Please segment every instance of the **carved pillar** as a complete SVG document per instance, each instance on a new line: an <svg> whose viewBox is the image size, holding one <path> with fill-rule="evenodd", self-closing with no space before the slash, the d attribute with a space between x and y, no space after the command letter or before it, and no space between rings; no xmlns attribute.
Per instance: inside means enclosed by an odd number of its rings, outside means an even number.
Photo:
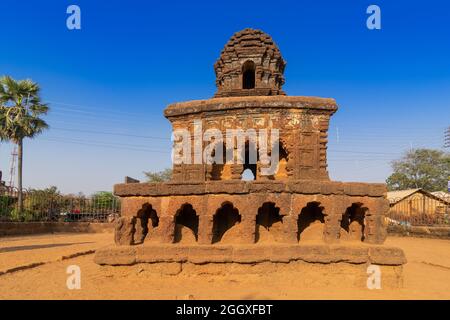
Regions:
<svg viewBox="0 0 450 320"><path fill-rule="evenodd" d="M293 172L295 165L294 157L293 156L292 152L293 152L295 140L293 135L293 131L291 130L286 129L284 135L280 137L280 146L284 151L286 155L286 167L285 167L287 178L290 179L293 177ZM280 127L285 127L286 123L282 123Z"/></svg>
<svg viewBox="0 0 450 320"><path fill-rule="evenodd" d="M251 244L255 243L256 220L256 215L254 214L242 214L241 217L241 221L239 225L240 231L240 236L238 240L239 244Z"/></svg>
<svg viewBox="0 0 450 320"><path fill-rule="evenodd" d="M136 244L138 244L143 243L145 238L147 235L149 230L148 225L149 221L149 217L138 213L137 218L136 216L135 233L134 240Z"/></svg>
<svg viewBox="0 0 450 320"><path fill-rule="evenodd" d="M325 214L324 238L325 243L336 243L339 241L340 237L340 224L342 219L342 215L338 214Z"/></svg>
<svg viewBox="0 0 450 320"><path fill-rule="evenodd" d="M284 237L283 242L290 243L298 243L298 239L297 235L298 231L298 214L290 214L292 215L288 215L283 218L283 229Z"/></svg>
<svg viewBox="0 0 450 320"><path fill-rule="evenodd" d="M243 164L231 164L230 167L231 175L231 179L234 180L239 180L241 179L241 175L243 170Z"/></svg>
<svg viewBox="0 0 450 320"><path fill-rule="evenodd" d="M329 115L322 115L322 116L319 122L319 149L320 147L319 156L319 166L320 176L323 178L328 180L329 178L327 167L327 151L328 135L329 119Z"/></svg>
<svg viewBox="0 0 450 320"><path fill-rule="evenodd" d="M160 242L163 243L173 243L174 239L174 234L175 228L174 217L172 216L164 216L160 218L159 223L158 230L159 228L158 236L157 236Z"/></svg>
<svg viewBox="0 0 450 320"><path fill-rule="evenodd" d="M270 163L271 159L269 156L268 159L269 160L265 159L267 161L264 165L262 159L259 160L261 161L257 163L256 178L255 176L256 180L258 180L267 181L273 179L274 176L276 172L274 174L270 175L264 175L262 174L262 170L264 170L269 171L271 167L272 163L271 162Z"/></svg>
<svg viewBox="0 0 450 320"><path fill-rule="evenodd" d="M211 164L205 164L205 180L208 181L212 180L213 178L213 165Z"/></svg>
<svg viewBox="0 0 450 320"><path fill-rule="evenodd" d="M341 222L344 214L348 206L348 201L343 197L333 197L329 204L325 208L325 214L327 214L325 217L325 233L324 238L326 242L330 243L334 243L339 242L340 238L341 226Z"/></svg>
<svg viewBox="0 0 450 320"><path fill-rule="evenodd" d="M380 244L384 243L385 239L386 239L387 235L386 229L384 221L384 216L378 215L371 215L366 213L365 222L366 220L365 227L365 242L370 243L376 244Z"/></svg>
<svg viewBox="0 0 450 320"><path fill-rule="evenodd" d="M212 231L213 227L213 215L200 215L199 218L198 242L198 243L203 245L207 245L212 243L212 239L213 233Z"/></svg>
<svg viewBox="0 0 450 320"><path fill-rule="evenodd" d="M133 245L134 243L135 226L136 222L136 217L131 217L127 216L129 217L120 217L117 221L115 227L115 233L114 237L116 245Z"/></svg>
<svg viewBox="0 0 450 320"><path fill-rule="evenodd" d="M378 244L382 244L385 240L387 236L387 227L385 221L385 214L389 209L389 202L385 199L381 197L377 199L373 199L367 206L368 210L366 210L365 215L365 231L364 229L365 237L365 242L369 243Z"/></svg>

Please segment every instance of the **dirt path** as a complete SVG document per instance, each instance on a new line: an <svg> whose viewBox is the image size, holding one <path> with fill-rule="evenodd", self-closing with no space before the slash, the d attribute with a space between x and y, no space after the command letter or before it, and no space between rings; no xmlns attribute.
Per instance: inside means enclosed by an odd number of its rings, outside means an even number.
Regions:
<svg viewBox="0 0 450 320"><path fill-rule="evenodd" d="M43 235L16 237L6 237L0 238L0 275L15 269L26 268L33 265L39 265L45 263L57 261L77 255L95 252L95 249L111 243L112 233L99 233L97 234L63 234Z"/></svg>
<svg viewBox="0 0 450 320"><path fill-rule="evenodd" d="M168 276L160 276L143 271L141 266L123 267L101 267L93 263L93 254L62 260L61 256L74 254L111 243L112 234L84 234L80 235L58 235L0 239L0 270L38 261L48 262L33 268L0 275L0 299L164 299L185 299L192 295L195 299L415 299L450 299L450 241L446 240L392 237L387 240L387 244L404 248L409 263L404 268L405 284L401 290L372 290L349 288L344 284L340 287L321 287L305 289L299 289L304 280L287 273L280 273L263 275L203 276L188 275ZM69 265L78 265L81 269L81 290L69 290L66 285L67 275L66 270Z"/></svg>

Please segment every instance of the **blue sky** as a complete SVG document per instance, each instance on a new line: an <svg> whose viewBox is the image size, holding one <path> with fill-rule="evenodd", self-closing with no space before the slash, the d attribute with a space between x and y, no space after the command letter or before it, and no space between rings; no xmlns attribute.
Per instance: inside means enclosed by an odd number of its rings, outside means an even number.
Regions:
<svg viewBox="0 0 450 320"><path fill-rule="evenodd" d="M38 188L56 185L65 193L83 192L87 194L99 190L111 190L114 183L121 182L126 175L143 179L143 170L160 170L170 166L170 125L161 113L168 103L211 97L215 91L213 65L230 36L235 32L247 27L258 28L270 34L278 45L287 64L285 91L290 95L334 97L341 108L332 119L329 134L329 171L333 180L383 182L390 173L390 162L411 147L442 148L444 129L450 125L450 5L447 1L362 1L225 1L87 1L83 0L59 1L23 1L0 1L0 28L3 32L0 54L0 75L7 74L19 79L30 78L40 83L44 100L50 103L51 111L46 119L51 129L35 139L25 141L24 186ZM382 30L366 29L366 9L372 3L381 7ZM66 27L66 9L71 3L81 7L81 30L70 31ZM0 146L0 167L7 181L12 146L3 142Z"/></svg>

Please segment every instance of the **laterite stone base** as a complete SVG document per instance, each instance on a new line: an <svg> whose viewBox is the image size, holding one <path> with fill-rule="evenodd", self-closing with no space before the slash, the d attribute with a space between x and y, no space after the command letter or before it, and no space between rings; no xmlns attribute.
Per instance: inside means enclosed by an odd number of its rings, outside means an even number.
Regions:
<svg viewBox="0 0 450 320"><path fill-rule="evenodd" d="M281 272L298 273L300 278L305 278L305 287L313 285L344 285L348 287L365 287L368 278L367 269L368 265L378 265L381 271L382 283L383 288L401 288L403 283L402 265L407 262L402 250L392 247L373 245L336 245L316 244L294 245L197 245L193 246L179 245L151 244L153 245L121 246L110 246L97 250L95 257L95 263L102 265L124 266L139 265L142 271L162 275L173 275L184 274L195 275L204 274L208 275L263 274Z"/></svg>

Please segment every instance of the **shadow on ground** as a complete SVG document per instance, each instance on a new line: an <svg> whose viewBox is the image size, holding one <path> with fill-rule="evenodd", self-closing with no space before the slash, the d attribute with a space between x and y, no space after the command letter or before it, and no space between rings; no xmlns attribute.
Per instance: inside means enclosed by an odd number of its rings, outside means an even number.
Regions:
<svg viewBox="0 0 450 320"><path fill-rule="evenodd" d="M1 248L0 249L0 253L27 250L43 249L50 248L75 245L86 244L90 244L95 242L72 242L74 243L69 243L49 244L31 245L17 246Z"/></svg>

